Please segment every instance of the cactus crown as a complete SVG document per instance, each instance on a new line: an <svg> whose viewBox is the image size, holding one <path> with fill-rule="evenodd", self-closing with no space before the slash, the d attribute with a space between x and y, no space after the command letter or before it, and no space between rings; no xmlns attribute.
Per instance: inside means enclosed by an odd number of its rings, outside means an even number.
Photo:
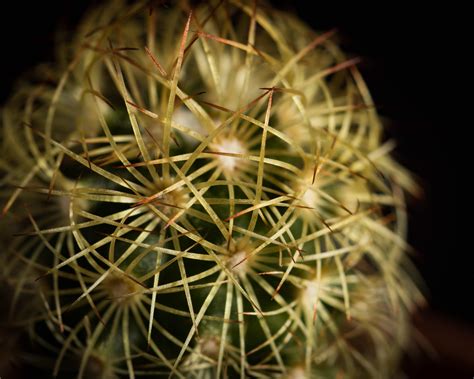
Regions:
<svg viewBox="0 0 474 379"><path fill-rule="evenodd" d="M167 8L141 1L128 5L121 1L108 2L84 18L71 44L60 51L68 65L37 69L46 82L23 82L3 111L1 172L3 209L1 241L6 262L1 276L11 288L10 321L30 331L36 354L52 356L53 373L68 376L73 366L74 376L104 378L153 376L206 378L287 377L391 377L401 351L410 340L409 313L420 297L406 253L404 191L418 191L408 173L390 158L391 142L383 143L381 125L369 93L355 65L358 60L346 58L333 41L333 32L317 34L293 17L252 1L211 1L192 9L185 1Z"/></svg>

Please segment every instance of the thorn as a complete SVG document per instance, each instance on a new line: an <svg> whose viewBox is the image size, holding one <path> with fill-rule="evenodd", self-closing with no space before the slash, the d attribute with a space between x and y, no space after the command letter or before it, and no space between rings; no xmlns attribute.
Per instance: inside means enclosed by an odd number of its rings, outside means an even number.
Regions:
<svg viewBox="0 0 474 379"><path fill-rule="evenodd" d="M160 73L163 77L167 77L168 75L163 67L154 56L147 46L145 46L145 50L147 54L150 58Z"/></svg>
<svg viewBox="0 0 474 379"><path fill-rule="evenodd" d="M187 96L180 100L183 102L194 98L195 97L208 93L205 91L201 91L199 92L198 92L194 94Z"/></svg>
<svg viewBox="0 0 474 379"><path fill-rule="evenodd" d="M148 116L154 119L158 118L158 116L157 114L146 109L128 100L126 100L126 104L127 103L138 110L139 111Z"/></svg>
<svg viewBox="0 0 474 379"><path fill-rule="evenodd" d="M267 275L281 275L285 273L282 271L268 271L266 272L260 272L256 274L259 275L264 276Z"/></svg>
<svg viewBox="0 0 474 379"><path fill-rule="evenodd" d="M334 233L334 231L328 223L320 216L317 217L320 219L320 220L324 225L325 226L329 229L331 233Z"/></svg>
<svg viewBox="0 0 474 379"><path fill-rule="evenodd" d="M319 300L317 299L315 302L314 306L313 307L313 323L315 323L317 319L317 305Z"/></svg>
<svg viewBox="0 0 474 379"><path fill-rule="evenodd" d="M359 57L354 57L356 58L353 58L335 65L335 66L329 68L325 70L322 70L320 73L321 76L326 76L356 65L360 63L363 60Z"/></svg>

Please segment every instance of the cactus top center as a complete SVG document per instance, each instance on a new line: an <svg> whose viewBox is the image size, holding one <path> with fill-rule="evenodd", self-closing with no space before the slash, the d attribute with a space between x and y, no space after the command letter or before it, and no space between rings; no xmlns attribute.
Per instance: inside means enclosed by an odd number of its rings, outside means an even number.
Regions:
<svg viewBox="0 0 474 379"><path fill-rule="evenodd" d="M117 274L115 273L110 275L104 282L103 285L104 289L112 300L118 304L123 305L127 305L132 302L137 301L141 294L138 293L140 286L132 280L122 274Z"/></svg>
<svg viewBox="0 0 474 379"><path fill-rule="evenodd" d="M239 163L240 157L232 156L232 154L245 154L246 150L242 143L238 139L234 137L229 137L231 138L221 140L221 141L214 143L212 147L216 152L221 153L218 157L219 163L223 170L227 172L232 173L236 168Z"/></svg>
<svg viewBox="0 0 474 379"><path fill-rule="evenodd" d="M212 359L217 359L219 355L220 341L221 340L217 337L213 336L209 337L205 337L201 340L199 344L200 348L202 354Z"/></svg>
<svg viewBox="0 0 474 379"><path fill-rule="evenodd" d="M227 267L233 272L237 274L241 274L245 272L247 268L247 258L246 260L247 255L245 251L241 250L238 250L231 255L227 262Z"/></svg>
<svg viewBox="0 0 474 379"><path fill-rule="evenodd" d="M311 310L314 308L318 300L319 295L321 288L321 284L317 282L315 281L317 280L311 280L313 281L308 281L305 287L304 287L301 295L303 303L304 304Z"/></svg>
<svg viewBox="0 0 474 379"><path fill-rule="evenodd" d="M181 209L185 207L185 205L189 199L188 193L184 189L180 187L170 191L165 192L167 188L172 186L175 184L175 180L171 178L167 180L163 180L157 184L155 191L163 191L163 194L156 199L155 204L159 206L160 210L166 215L170 217L174 215Z"/></svg>
<svg viewBox="0 0 474 379"><path fill-rule="evenodd" d="M293 368L289 371L287 378L290 379L303 379L307 378L306 372L305 371L303 367L298 366Z"/></svg>

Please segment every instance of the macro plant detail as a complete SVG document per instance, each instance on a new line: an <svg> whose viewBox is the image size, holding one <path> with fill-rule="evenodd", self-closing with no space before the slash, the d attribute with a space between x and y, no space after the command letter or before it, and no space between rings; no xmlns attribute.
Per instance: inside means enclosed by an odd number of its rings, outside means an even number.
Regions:
<svg viewBox="0 0 474 379"><path fill-rule="evenodd" d="M1 282L5 300L1 323L12 328L12 343L25 334L32 345L15 353L15 359L61 377L95 378L144 377L203 378L340 378L393 377L401 355L411 344L410 312L423 301L407 252L405 193L416 195L419 190L409 173L389 156L395 144L383 141L383 128L368 90L356 66L359 60L347 58L337 45L334 31L317 34L297 19L260 2L231 0L206 2L194 7L184 1L169 6L143 0L131 4L121 1L106 2L86 15L68 45L59 46L57 64L39 66L35 73L22 81L2 111L1 200Z"/></svg>

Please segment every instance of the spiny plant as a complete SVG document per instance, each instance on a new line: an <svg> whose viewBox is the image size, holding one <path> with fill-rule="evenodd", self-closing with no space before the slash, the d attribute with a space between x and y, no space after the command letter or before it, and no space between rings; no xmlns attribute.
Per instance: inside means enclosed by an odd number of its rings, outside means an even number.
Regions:
<svg viewBox="0 0 474 379"><path fill-rule="evenodd" d="M28 337L31 346L16 355L18 359L62 378L174 377L179 378L393 378L400 357L411 341L410 312L422 300L415 273L407 256L405 194L420 191L408 172L389 157L394 143L383 141L383 130L369 92L356 66L359 59L348 59L334 41L334 31L318 34L294 17L254 0L209 1L193 7L185 1L166 6L152 2L107 2L88 13L67 45L58 48L58 64L39 67L33 77L22 81L2 111L1 197L3 205L1 224L2 289L5 293L3 324Z"/></svg>

